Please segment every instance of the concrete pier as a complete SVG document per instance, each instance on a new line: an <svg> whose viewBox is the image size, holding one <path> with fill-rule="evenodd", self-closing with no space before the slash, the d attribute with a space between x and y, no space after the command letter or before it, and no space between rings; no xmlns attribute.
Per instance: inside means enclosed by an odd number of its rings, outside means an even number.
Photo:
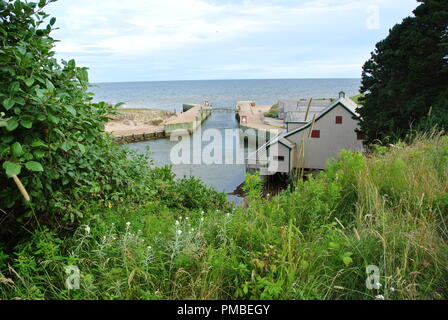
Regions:
<svg viewBox="0 0 448 320"><path fill-rule="evenodd" d="M211 110L210 106L202 105L195 105L189 109L181 114L175 119L165 124L165 134L168 138L173 132L178 132L182 130L191 133L195 132L198 127L211 115Z"/></svg>
<svg viewBox="0 0 448 320"><path fill-rule="evenodd" d="M256 134L266 135L267 132L271 138L275 136L284 130L284 126L280 124L268 122L264 120L264 114L270 110L271 106L257 106L254 101L238 101L237 104L237 118L239 122L241 128L246 129L251 129L255 130Z"/></svg>

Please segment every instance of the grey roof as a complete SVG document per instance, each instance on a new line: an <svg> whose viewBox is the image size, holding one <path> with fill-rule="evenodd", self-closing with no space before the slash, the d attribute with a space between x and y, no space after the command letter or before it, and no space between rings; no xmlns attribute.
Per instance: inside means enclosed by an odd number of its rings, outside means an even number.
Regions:
<svg viewBox="0 0 448 320"><path fill-rule="evenodd" d="M315 114L317 117L322 111L323 109L318 111L314 111L310 110L309 114L308 112L308 116L306 119L306 112L301 112L303 111L297 112L290 112L286 113L285 122L286 123L305 123L311 120Z"/></svg>
<svg viewBox="0 0 448 320"><path fill-rule="evenodd" d="M333 104L333 100L312 100L310 105L308 117L306 119L306 115L310 101L308 100L299 100L293 101L291 100L285 101L279 100L279 106L284 106L284 109L280 109L280 112L282 112L286 123L297 122L306 122L311 120L314 115L318 116L321 113L331 105Z"/></svg>

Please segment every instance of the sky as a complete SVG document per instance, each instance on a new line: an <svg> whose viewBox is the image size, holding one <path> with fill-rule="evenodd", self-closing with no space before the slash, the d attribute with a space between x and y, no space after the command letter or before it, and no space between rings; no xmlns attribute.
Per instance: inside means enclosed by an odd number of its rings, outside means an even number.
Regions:
<svg viewBox="0 0 448 320"><path fill-rule="evenodd" d="M57 18L53 37L60 40L55 49L59 59L75 59L80 66L88 67L91 82L160 81L173 80L322 78L360 78L363 64L369 57L377 42L385 38L390 28L412 14L418 3L413 0L209 0L60 0L47 6L46 12Z"/></svg>

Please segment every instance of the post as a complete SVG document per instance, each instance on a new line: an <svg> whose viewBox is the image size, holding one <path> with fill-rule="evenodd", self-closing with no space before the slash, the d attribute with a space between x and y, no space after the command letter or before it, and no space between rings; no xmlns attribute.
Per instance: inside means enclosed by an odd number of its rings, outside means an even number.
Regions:
<svg viewBox="0 0 448 320"><path fill-rule="evenodd" d="M13 179L18 188L25 200L25 201L29 202L30 201L30 197L25 188L18 177L15 175L11 177L13 178Z"/></svg>
<svg viewBox="0 0 448 320"><path fill-rule="evenodd" d="M313 99L311 98L308 104L308 105L304 121L306 122L308 118L309 112L311 107L312 101Z"/></svg>

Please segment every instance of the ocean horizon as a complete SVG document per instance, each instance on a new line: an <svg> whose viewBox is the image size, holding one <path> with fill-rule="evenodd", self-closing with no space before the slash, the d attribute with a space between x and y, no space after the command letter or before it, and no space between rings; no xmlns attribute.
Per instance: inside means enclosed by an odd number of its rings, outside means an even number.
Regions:
<svg viewBox="0 0 448 320"><path fill-rule="evenodd" d="M343 91L350 96L358 94L361 82L361 78L330 78L315 79L255 79L201 80L145 81L119 82L100 82L92 84L91 91L95 94L94 101L105 101L113 104L125 103L125 108L150 108L181 112L183 103L201 103L207 100L213 105L218 107L233 108L237 101L246 100L256 101L257 105L272 105L280 99L327 98L337 97L339 92Z"/></svg>

